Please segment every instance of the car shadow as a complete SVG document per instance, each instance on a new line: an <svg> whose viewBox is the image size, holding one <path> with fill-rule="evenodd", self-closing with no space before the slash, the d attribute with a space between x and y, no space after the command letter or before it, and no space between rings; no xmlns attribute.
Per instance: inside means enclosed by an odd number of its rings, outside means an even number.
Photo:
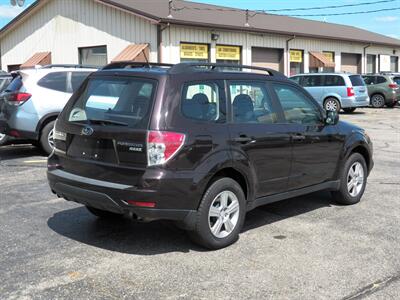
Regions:
<svg viewBox="0 0 400 300"><path fill-rule="evenodd" d="M353 112L340 112L340 115L363 115L367 113L363 111L357 111L357 110Z"/></svg>
<svg viewBox="0 0 400 300"><path fill-rule="evenodd" d="M13 159L26 158L30 157L39 156L46 157L46 155L38 148L30 144L26 144L20 143L22 144L15 144L0 146L0 161L12 160Z"/></svg>
<svg viewBox="0 0 400 300"><path fill-rule="evenodd" d="M172 222L162 221L156 221L148 223L141 223L125 218L118 218L110 220L99 219L93 216L83 207L78 207L55 213L47 222L50 229L63 236L76 241L99 248L111 251L122 253L140 255L154 255L171 252L208 251L191 242L183 230L176 227ZM248 213L242 233L263 226L312 211L324 207L330 207L332 201L329 192L318 192L306 196L298 197L267 205L258 208Z"/></svg>

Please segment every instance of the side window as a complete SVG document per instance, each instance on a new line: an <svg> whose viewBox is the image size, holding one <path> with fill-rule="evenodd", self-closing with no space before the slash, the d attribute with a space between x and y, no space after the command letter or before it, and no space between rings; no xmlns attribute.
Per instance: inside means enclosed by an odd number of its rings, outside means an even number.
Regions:
<svg viewBox="0 0 400 300"><path fill-rule="evenodd" d="M91 74L91 72L71 72L71 82L72 92L74 92L78 89L89 74Z"/></svg>
<svg viewBox="0 0 400 300"><path fill-rule="evenodd" d="M37 84L42 87L62 92L67 92L67 72L54 72L48 74L39 80Z"/></svg>
<svg viewBox="0 0 400 300"><path fill-rule="evenodd" d="M374 76L365 76L363 78L365 83L367 84L365 85L373 85L374 83Z"/></svg>
<svg viewBox="0 0 400 300"><path fill-rule="evenodd" d="M381 76L378 76L377 78L377 82L375 83L380 84L387 82L386 78Z"/></svg>
<svg viewBox="0 0 400 300"><path fill-rule="evenodd" d="M318 124L322 122L321 114L317 106L304 94L300 90L288 85L282 84L273 84L273 88L276 93L279 100L283 109L285 117L288 123L293 123L309 125Z"/></svg>
<svg viewBox="0 0 400 300"><path fill-rule="evenodd" d="M333 75L326 75L325 78L325 86L345 86L345 82L343 78L341 76Z"/></svg>
<svg viewBox="0 0 400 300"><path fill-rule="evenodd" d="M236 123L248 123L271 124L278 122L278 117L276 112L272 105L271 98L267 91L264 83L254 82L230 82L229 86L230 98L232 102L233 122Z"/></svg>
<svg viewBox="0 0 400 300"><path fill-rule="evenodd" d="M290 77L289 79L297 83L298 84L300 84L300 81L301 77L300 76L296 76L294 77Z"/></svg>
<svg viewBox="0 0 400 300"><path fill-rule="evenodd" d="M226 118L226 112L223 88L222 88L215 82L199 82L197 83L189 83L184 86L181 104L181 110L184 116L191 119L205 121L216 121L223 122Z"/></svg>
<svg viewBox="0 0 400 300"><path fill-rule="evenodd" d="M305 87L316 87L321 86L321 82L322 76L314 75L316 76L304 76L303 79L302 86Z"/></svg>

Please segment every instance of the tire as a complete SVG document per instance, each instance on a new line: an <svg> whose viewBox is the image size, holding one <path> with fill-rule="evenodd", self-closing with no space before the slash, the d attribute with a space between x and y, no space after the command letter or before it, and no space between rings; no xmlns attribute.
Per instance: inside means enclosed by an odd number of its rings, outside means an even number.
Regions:
<svg viewBox="0 0 400 300"><path fill-rule="evenodd" d="M384 107L385 103L385 97L382 95L380 94L376 94L372 96L370 101L372 106L375 108L380 108Z"/></svg>
<svg viewBox="0 0 400 300"><path fill-rule="evenodd" d="M4 134L0 134L0 146L2 146L6 144L8 142L9 138L8 136Z"/></svg>
<svg viewBox="0 0 400 300"><path fill-rule="evenodd" d="M346 113L352 113L357 109L354 107L350 107L352 108L343 108L343 111Z"/></svg>
<svg viewBox="0 0 400 300"><path fill-rule="evenodd" d="M203 197L196 215L194 230L188 232L190 239L199 245L212 250L223 248L237 241L244 222L246 211L246 201L245 196L241 187L237 182L230 178L221 178L212 183L205 193ZM234 227L226 229L225 224L229 224ZM225 210L230 208L232 211L230 214ZM215 229L213 234L212 228ZM226 202L222 199L227 199ZM221 205L223 208L221 211Z"/></svg>
<svg viewBox="0 0 400 300"><path fill-rule="evenodd" d="M102 210L88 206L86 206L87 210L95 216L99 218L106 219L120 218L123 215L115 213L107 211Z"/></svg>
<svg viewBox="0 0 400 300"><path fill-rule="evenodd" d="M339 113L341 106L339 100L333 97L328 97L324 102L324 109L327 111L337 111L335 112Z"/></svg>
<svg viewBox="0 0 400 300"><path fill-rule="evenodd" d="M364 157L358 153L354 153L348 158L343 167L341 171L340 180L340 189L331 193L335 201L340 204L349 205L355 204L359 202L364 193L367 181L367 173L368 175L367 166ZM350 173L350 169L352 169L353 177ZM354 184L350 184L351 181Z"/></svg>
<svg viewBox="0 0 400 300"><path fill-rule="evenodd" d="M52 121L47 124L44 127L41 132L40 140L39 140L42 150L48 155L50 155L53 150L54 144L54 143L52 140L53 131L55 122L56 121Z"/></svg>

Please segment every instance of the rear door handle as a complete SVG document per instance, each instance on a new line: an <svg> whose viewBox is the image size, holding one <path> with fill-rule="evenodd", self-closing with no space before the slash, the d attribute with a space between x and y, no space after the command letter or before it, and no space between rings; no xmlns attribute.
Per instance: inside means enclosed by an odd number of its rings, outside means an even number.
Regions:
<svg viewBox="0 0 400 300"><path fill-rule="evenodd" d="M249 143L253 141L253 139L247 136L239 136L241 137L237 137L232 140L235 142L244 144Z"/></svg>
<svg viewBox="0 0 400 300"><path fill-rule="evenodd" d="M306 138L305 136L300 134L295 134L297 135L293 135L292 138L294 141L302 141L306 139Z"/></svg>

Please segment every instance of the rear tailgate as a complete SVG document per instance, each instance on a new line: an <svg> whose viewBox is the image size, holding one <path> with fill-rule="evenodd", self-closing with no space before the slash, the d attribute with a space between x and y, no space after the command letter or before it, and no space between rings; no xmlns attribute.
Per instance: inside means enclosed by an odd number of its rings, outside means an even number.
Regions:
<svg viewBox="0 0 400 300"><path fill-rule="evenodd" d="M365 101L368 97L368 90L366 85L361 75L350 75L349 77L353 86L353 90L355 95L356 101Z"/></svg>
<svg viewBox="0 0 400 300"><path fill-rule="evenodd" d="M59 155L61 169L81 176L106 181L134 185L138 183L147 166L147 155L146 146L148 125L155 93L157 81L148 79L131 77L103 77L97 76L88 80L80 90L71 99L62 113L56 125L55 140L56 148L64 154Z"/></svg>

